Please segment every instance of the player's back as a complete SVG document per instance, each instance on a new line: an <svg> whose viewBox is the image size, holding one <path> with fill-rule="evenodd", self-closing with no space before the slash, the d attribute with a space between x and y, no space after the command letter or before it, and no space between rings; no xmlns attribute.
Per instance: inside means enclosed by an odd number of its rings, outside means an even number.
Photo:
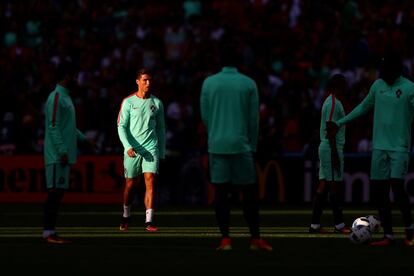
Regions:
<svg viewBox="0 0 414 276"><path fill-rule="evenodd" d="M207 120L209 139L209 148L211 152L220 153L234 153L251 151L249 144L249 131L250 117L252 112L257 112L257 88L255 82L247 76L238 72L236 68L232 67L224 67L222 71L209 77L204 81L202 91L202 104L208 105L208 110Z"/></svg>

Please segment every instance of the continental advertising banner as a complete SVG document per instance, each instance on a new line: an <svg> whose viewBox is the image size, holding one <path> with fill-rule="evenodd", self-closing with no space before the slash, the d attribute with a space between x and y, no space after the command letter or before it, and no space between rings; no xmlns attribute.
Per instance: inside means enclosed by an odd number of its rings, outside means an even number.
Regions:
<svg viewBox="0 0 414 276"><path fill-rule="evenodd" d="M64 202L91 203L117 203L122 202L122 189L124 181L123 174L122 157L116 156L104 156L100 157L90 156L81 156L71 170L71 184L70 191L65 194ZM45 189L45 178L44 165L42 156L0 156L0 202L43 202L46 196Z"/></svg>

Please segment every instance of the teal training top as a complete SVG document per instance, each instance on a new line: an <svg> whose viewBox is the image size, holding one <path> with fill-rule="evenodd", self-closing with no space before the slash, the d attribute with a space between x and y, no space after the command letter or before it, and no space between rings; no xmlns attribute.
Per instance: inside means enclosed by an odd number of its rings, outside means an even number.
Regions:
<svg viewBox="0 0 414 276"><path fill-rule="evenodd" d="M322 106L321 114L320 131L320 149L330 149L329 141L326 136L326 121L336 121L340 119L345 116L345 112L342 103L335 97L331 95L327 97ZM342 151L344 147L345 139L345 126L341 126L336 136L336 143L338 151Z"/></svg>
<svg viewBox="0 0 414 276"><path fill-rule="evenodd" d="M76 163L77 151L77 140L85 140L85 136L76 128L76 115L74 106L68 90L64 87L58 84L55 89L55 90L50 93L45 104L45 128L44 151L44 159L46 165L60 162L60 159L63 154L68 154L68 163L72 164Z"/></svg>
<svg viewBox="0 0 414 276"><path fill-rule="evenodd" d="M217 73L206 78L203 83L200 100L201 116L208 133L208 152L218 154L234 154L246 152L255 152L257 147L258 135L259 114L258 91L255 81L247 76L238 72L236 68L232 67L224 67L221 72Z"/></svg>
<svg viewBox="0 0 414 276"><path fill-rule="evenodd" d="M373 149L385 150L403 152L409 152L411 144L411 129L414 112L414 83L402 76L395 81L395 83L391 86L381 79L376 80L372 85L368 94L361 103L357 106L345 117L337 121L338 125L342 125L351 121L374 108L373 135Z"/></svg>
<svg viewBox="0 0 414 276"><path fill-rule="evenodd" d="M134 148L137 153L144 156L146 152L157 150L160 158L165 158L165 129L164 110L162 102L156 97L152 95L146 99L140 98L134 93L123 100L119 113L117 124L119 137L123 145L125 154L130 148Z"/></svg>

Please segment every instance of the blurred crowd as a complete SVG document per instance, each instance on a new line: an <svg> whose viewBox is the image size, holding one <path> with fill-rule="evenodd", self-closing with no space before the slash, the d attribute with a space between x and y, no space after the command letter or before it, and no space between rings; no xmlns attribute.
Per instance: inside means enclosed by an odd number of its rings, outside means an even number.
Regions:
<svg viewBox="0 0 414 276"><path fill-rule="evenodd" d="M78 88L72 95L77 110L78 127L99 144L99 154L119 154L123 150L117 134L116 119L122 99L136 90L135 73L141 66L154 70L153 93L164 102L167 128L167 155L177 158L194 155L205 150L205 133L199 114L199 98L202 81L207 76L220 70L219 50L221 41L229 34L237 40L237 51L241 54L240 71L249 75L257 81L260 95L260 135L258 155L264 158L273 158L286 153L314 154L319 141L319 114L327 80L333 73L343 72L351 85L345 107L347 112L360 102L377 76L377 63L387 45L391 44L401 49L404 57L406 75L412 78L414 58L414 17L414 2L407 0L329 0L207 0L155 1L111 0L105 1L83 0L66 1L60 0L35 0L0 1L1 24L0 81L0 154L36 154L42 152L44 129L43 106L47 96L55 87L55 66L64 59L71 59L79 65ZM371 119L369 115L347 126L346 152L370 151Z"/></svg>

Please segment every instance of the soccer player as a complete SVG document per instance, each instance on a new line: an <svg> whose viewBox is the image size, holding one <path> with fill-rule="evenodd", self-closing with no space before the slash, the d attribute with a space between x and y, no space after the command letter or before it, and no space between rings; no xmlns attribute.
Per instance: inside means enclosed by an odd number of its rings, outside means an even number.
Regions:
<svg viewBox="0 0 414 276"><path fill-rule="evenodd" d="M228 250L232 249L229 230L230 210L229 196L233 188L241 189L243 213L249 228L251 237L250 246L251 250L262 250L271 251L272 247L260 238L259 223L259 203L256 178L255 164L253 158L253 154L256 150L258 137L258 106L258 91L255 81L237 70L236 66L238 58L235 54L235 47L227 46L223 48L222 61L224 66L220 72L206 78L203 83L200 100L201 116L207 130L208 139L209 167L211 181L215 189L215 212L218 225L222 238L217 250Z"/></svg>
<svg viewBox="0 0 414 276"><path fill-rule="evenodd" d="M45 104L45 127L44 156L46 180L47 196L44 206L43 239L46 243L53 243L57 244L68 243L71 241L62 238L57 235L55 228L58 215L58 211L65 192L70 187L69 180L70 166L76 163L77 153L77 140L83 141L87 141L83 133L78 130L76 126L76 118L75 109L70 94L74 89L76 84L75 77L77 72L73 64L69 62L64 61L56 68L58 83L55 88L49 95Z"/></svg>
<svg viewBox="0 0 414 276"><path fill-rule="evenodd" d="M414 245L413 236L413 228L409 198L404 187L404 181L407 173L411 146L411 129L414 113L414 83L402 76L402 59L396 52L390 51L382 60L380 70L380 77L371 86L368 94L361 103L357 106L346 116L329 124L328 131L334 134L342 126L374 108L373 131L373 145L371 165L372 195L378 210L385 237L380 240L371 242L371 246L386 246L395 243L392 226L392 217L389 193L391 187L395 200L400 209L405 227L405 235L404 244L410 246Z"/></svg>
<svg viewBox="0 0 414 276"><path fill-rule="evenodd" d="M309 230L310 233L324 233L325 231L321 227L320 221L326 199L329 192L329 197L334 219L334 232L346 234L350 233L349 227L345 226L343 219L343 214L338 194L343 178L343 166L344 162L343 149L345 141L345 127L341 127L336 136L328 136L326 132L326 122L339 119L345 116L345 112L341 102L341 100L348 87L346 79L342 74L335 74L329 80L326 89L330 94L324 101L321 112L320 133L319 158L320 163L319 176L319 184L313 202L313 210L311 224Z"/></svg>
<svg viewBox="0 0 414 276"><path fill-rule="evenodd" d="M144 204L146 209L145 222L145 231L154 232L158 230L153 222L154 208L154 187L156 178L159 168L159 158L163 159L165 155L165 132L164 109L161 100L150 93L151 81L152 81L151 74L147 69L140 69L136 76L136 82L138 90L123 100L119 113L117 123L119 136L124 148L124 173L126 181L123 197L123 213L121 219L120 230L124 231L128 230L128 225L131 219L131 207L134 197L134 191L142 180L142 175L145 183L145 193Z"/></svg>

